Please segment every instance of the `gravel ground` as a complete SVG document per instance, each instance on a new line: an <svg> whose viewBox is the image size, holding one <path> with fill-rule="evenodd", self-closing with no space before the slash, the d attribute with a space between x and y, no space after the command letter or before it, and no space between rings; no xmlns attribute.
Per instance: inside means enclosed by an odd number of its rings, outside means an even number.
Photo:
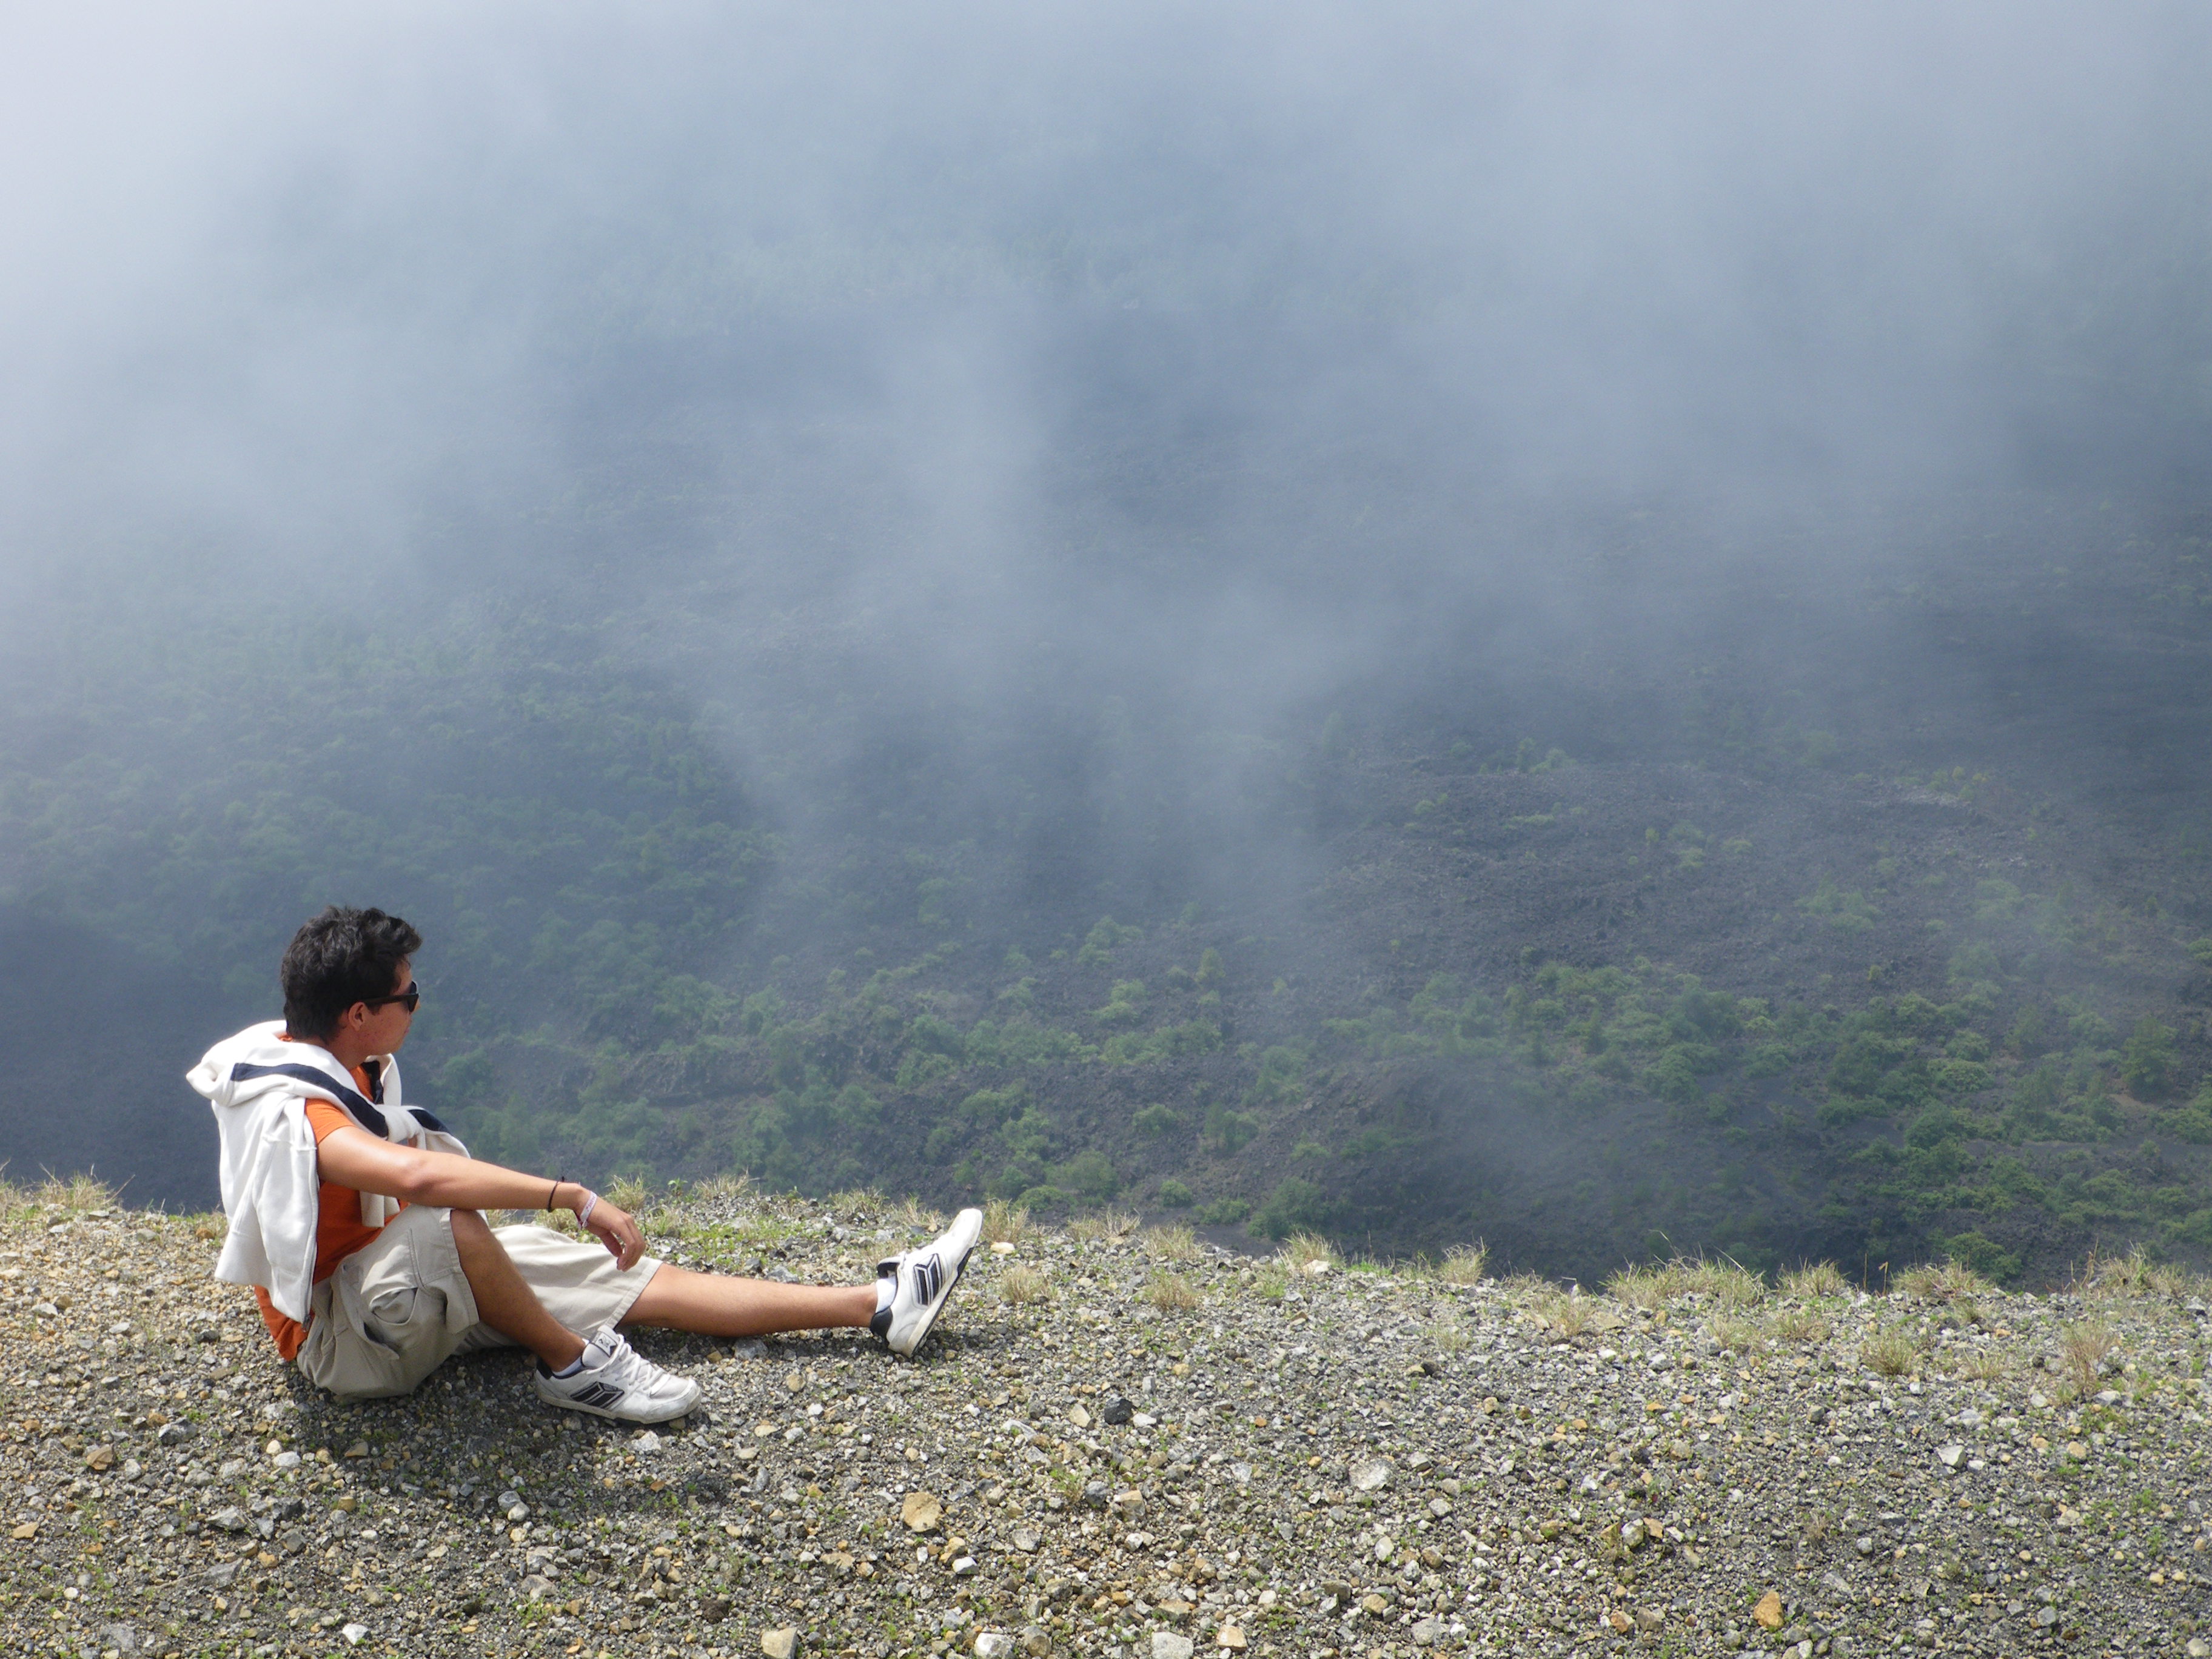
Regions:
<svg viewBox="0 0 2212 1659"><path fill-rule="evenodd" d="M2205 1610L2202 1310L2190 1286L2112 1269L2069 1297L2007 1296L1942 1283L1883 1297L1752 1295L1741 1279L1652 1279L1628 1303L1338 1263L1224 1258L1182 1236L1029 1232L982 1253L918 1363L845 1334L731 1345L647 1335L642 1348L705 1381L707 1406L688 1423L645 1433L544 1409L514 1353L459 1361L410 1401L336 1407L279 1364L248 1296L209 1279L218 1223L15 1198L0 1227L0 1339L6 1358L0 1617L14 1652L100 1654L896 1655L1063 1651L1131 1659L1223 1654L1407 1656L1419 1648L1522 1653L1629 1646L1676 1652L2211 1652L2195 1634ZM664 1257L789 1278L849 1277L924 1231L927 1217L854 1200L827 1207L739 1194L662 1209L648 1219Z"/></svg>

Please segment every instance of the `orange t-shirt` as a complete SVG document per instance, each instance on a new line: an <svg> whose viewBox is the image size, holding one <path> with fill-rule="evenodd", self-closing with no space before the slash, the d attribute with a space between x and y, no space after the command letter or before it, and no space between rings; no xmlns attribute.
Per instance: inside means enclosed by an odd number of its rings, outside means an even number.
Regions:
<svg viewBox="0 0 2212 1659"><path fill-rule="evenodd" d="M342 1261L377 1237L382 1228L366 1225L360 1219L359 1191L325 1180L319 1184L314 1283L320 1284L337 1270ZM254 1287L261 1310L283 1360L294 1360L305 1339L307 1327L277 1310L264 1288ZM318 1146L336 1129L358 1126L333 1102L310 1099L304 1109ZM354 1079L363 1095L374 1097L373 1085L362 1067L351 1067Z"/></svg>

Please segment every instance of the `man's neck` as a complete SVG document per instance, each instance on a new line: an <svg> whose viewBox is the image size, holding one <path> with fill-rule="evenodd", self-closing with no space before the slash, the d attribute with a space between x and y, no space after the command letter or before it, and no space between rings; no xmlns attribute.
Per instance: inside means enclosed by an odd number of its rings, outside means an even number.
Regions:
<svg viewBox="0 0 2212 1659"><path fill-rule="evenodd" d="M319 1041L319 1045L349 1070L360 1070L365 1060L371 1056L372 1051L362 1045L358 1040L341 1033Z"/></svg>

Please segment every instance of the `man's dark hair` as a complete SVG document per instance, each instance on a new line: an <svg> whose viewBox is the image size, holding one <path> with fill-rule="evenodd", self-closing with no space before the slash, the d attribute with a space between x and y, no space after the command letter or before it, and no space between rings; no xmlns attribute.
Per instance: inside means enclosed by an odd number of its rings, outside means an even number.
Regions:
<svg viewBox="0 0 2212 1659"><path fill-rule="evenodd" d="M330 1035L346 1010L355 1003L391 995L399 963L419 950L422 941L417 931L403 920L376 909L331 906L301 927L286 950L280 968L287 1030L295 1037L319 1038Z"/></svg>

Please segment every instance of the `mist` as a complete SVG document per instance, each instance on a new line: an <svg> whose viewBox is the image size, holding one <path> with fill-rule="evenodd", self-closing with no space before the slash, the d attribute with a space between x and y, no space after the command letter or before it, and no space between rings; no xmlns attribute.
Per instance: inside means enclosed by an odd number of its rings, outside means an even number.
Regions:
<svg viewBox="0 0 2212 1659"><path fill-rule="evenodd" d="M972 962L1079 941L1102 915L1265 941L1243 972L1312 1006L1227 1022L1296 1047L1322 1013L1561 949L1547 922L1419 952L1322 927L1313 905L1431 760L1482 775L1554 750L1586 769L1774 767L1834 746L1869 775L1967 761L2027 798L2097 814L2077 879L2119 903L2207 805L2175 658L2128 629L2176 627L2145 549L2196 545L2212 411L2209 23L2183 7L1738 7L1674 17L1619 8L674 8L638 15L396 8L353 18L236 7L185 22L99 8L14 21L0 111L13 167L0 185L0 921L67 968L13 1024L7 1156L74 1168L91 1144L175 1202L202 1200L203 1124L178 1103L150 1158L112 1125L82 1145L35 1098L64 1087L96 988L135 1006L132 1089L168 1103L197 1043L268 1009L276 950L324 902L382 902L448 925L451 1026L424 1025L424 1060L483 1094L518 1157L532 1091L588 1091L592 1042L644 1043L678 978L732 1000L890 960L890 921L968 937ZM769 1088L725 1080L692 1089L711 1127L670 1169L738 1161L707 1102ZM712 842L680 902L653 872ZM1786 994L1716 942L1743 996ZM549 1071L514 1047L530 1031L573 1052ZM648 988L602 1007L589 980Z"/></svg>

